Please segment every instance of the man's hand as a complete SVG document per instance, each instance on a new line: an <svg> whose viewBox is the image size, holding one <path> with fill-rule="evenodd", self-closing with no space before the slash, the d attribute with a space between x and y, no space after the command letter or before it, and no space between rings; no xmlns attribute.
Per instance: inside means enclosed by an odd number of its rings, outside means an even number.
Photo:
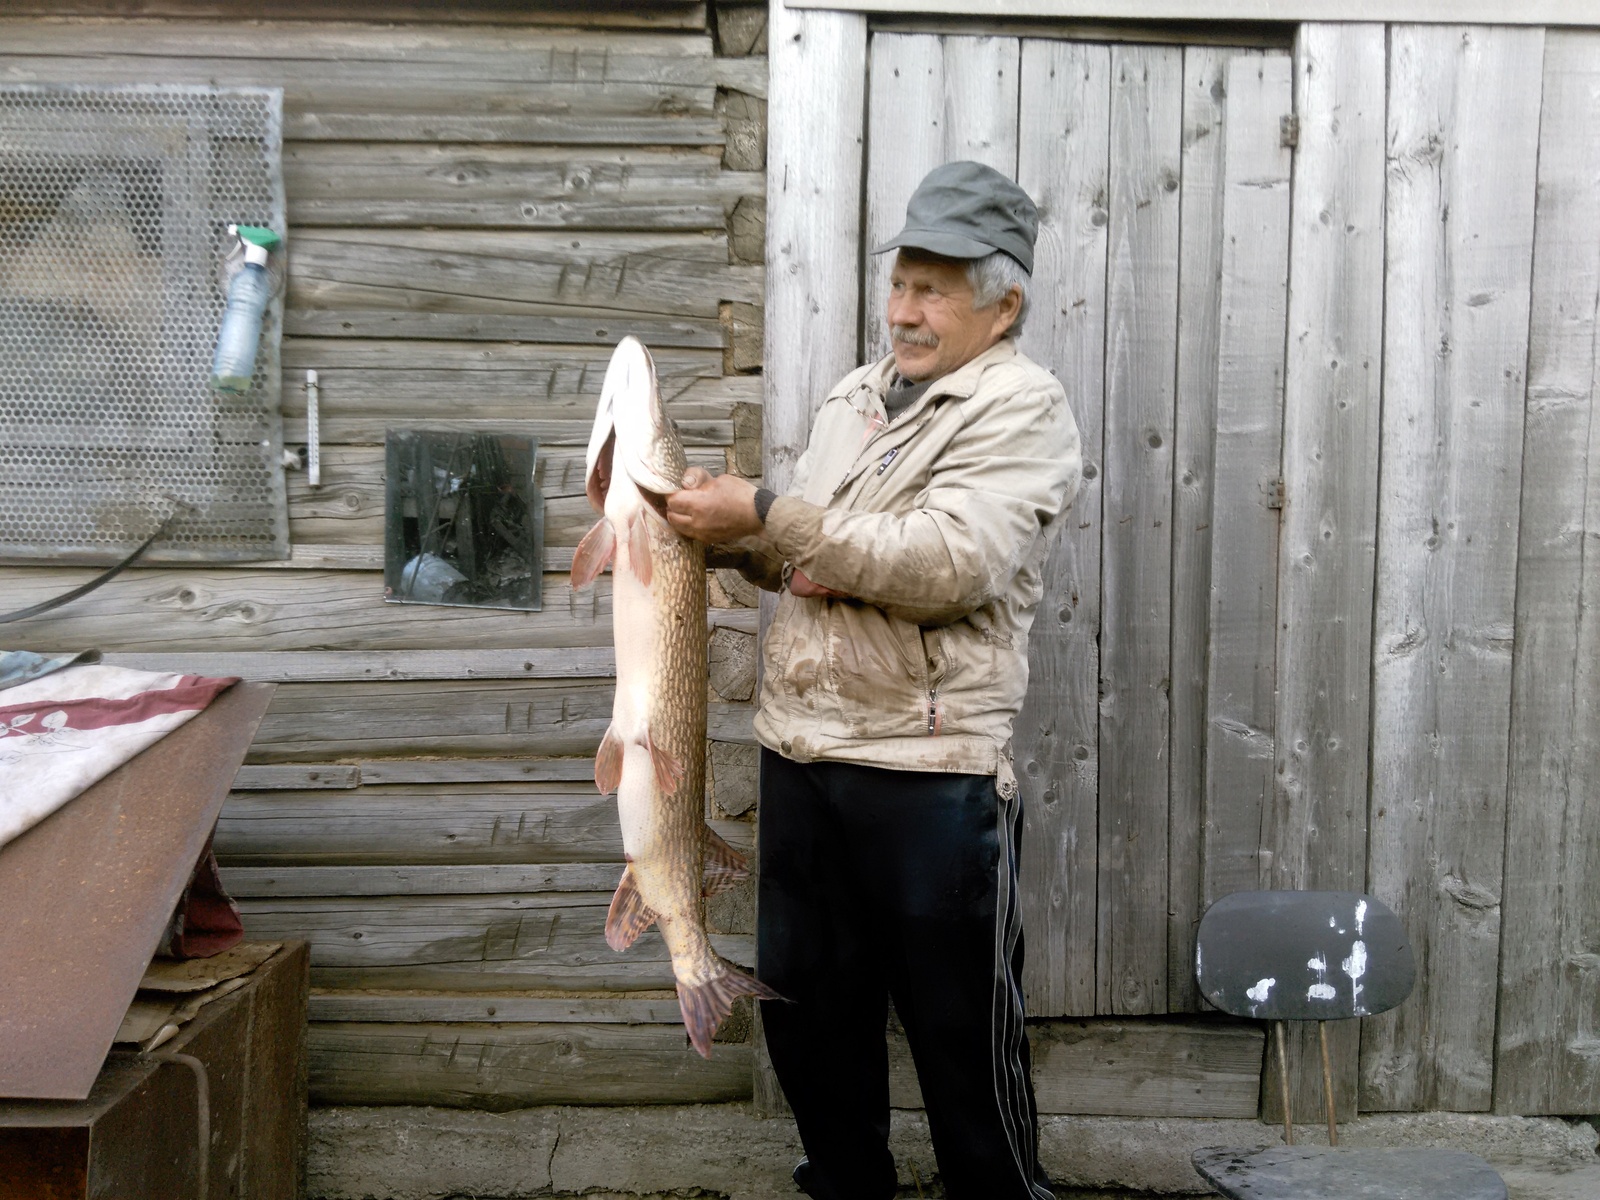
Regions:
<svg viewBox="0 0 1600 1200"><path fill-rule="evenodd" d="M713 476L702 468L692 466L685 472L682 489L666 496L667 520L678 533L708 544L728 542L759 533L763 527L755 508L756 487L747 480L728 474Z"/></svg>
<svg viewBox="0 0 1600 1200"><path fill-rule="evenodd" d="M846 593L814 583L800 569L794 569L791 573L788 589L792 595L802 598L824 597L839 599L848 599Z"/></svg>

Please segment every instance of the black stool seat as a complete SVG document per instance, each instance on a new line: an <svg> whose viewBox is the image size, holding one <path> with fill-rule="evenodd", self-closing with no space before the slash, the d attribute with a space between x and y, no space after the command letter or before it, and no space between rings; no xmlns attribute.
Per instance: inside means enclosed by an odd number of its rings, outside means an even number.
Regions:
<svg viewBox="0 0 1600 1200"><path fill-rule="evenodd" d="M1484 1159L1466 1152L1432 1148L1373 1148L1293 1145L1255 1149L1212 1147L1195 1150L1191 1159L1197 1171L1223 1195L1238 1200L1507 1200L1506 1185Z"/></svg>

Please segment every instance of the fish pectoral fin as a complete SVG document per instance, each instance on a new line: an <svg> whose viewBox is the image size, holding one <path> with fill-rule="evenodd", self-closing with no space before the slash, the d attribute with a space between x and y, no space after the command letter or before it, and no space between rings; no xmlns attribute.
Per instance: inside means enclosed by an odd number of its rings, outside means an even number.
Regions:
<svg viewBox="0 0 1600 1200"><path fill-rule="evenodd" d="M658 789L664 796L675 790L685 777L685 768L681 761L669 751L657 744L652 736L647 736L645 745L650 755Z"/></svg>
<svg viewBox="0 0 1600 1200"><path fill-rule="evenodd" d="M616 539L614 530L609 520L603 516L584 536L575 551L571 571L571 583L574 588L585 586L593 582L611 561L615 553Z"/></svg>
<svg viewBox="0 0 1600 1200"><path fill-rule="evenodd" d="M734 1002L739 996L748 995L767 1000L783 1000L782 996L750 975L724 962L722 974L705 984L690 986L678 981L677 987L680 1009L691 1044L704 1057L709 1059L714 1035L718 1026L730 1014Z"/></svg>
<svg viewBox="0 0 1600 1200"><path fill-rule="evenodd" d="M620 785L623 767L624 744L613 725L609 725L595 757L595 783L602 796L617 792Z"/></svg>
<svg viewBox="0 0 1600 1200"><path fill-rule="evenodd" d="M632 863L625 870L611 903L604 930L607 943L615 951L625 951L657 918L657 913L646 905L637 887Z"/></svg>
<svg viewBox="0 0 1600 1200"><path fill-rule="evenodd" d="M704 864L702 890L708 896L731 890L750 876L745 857L732 847L707 825L704 832Z"/></svg>
<svg viewBox="0 0 1600 1200"><path fill-rule="evenodd" d="M629 564L632 572L642 585L649 587L653 576L650 537L645 510L641 510L633 516L629 529Z"/></svg>

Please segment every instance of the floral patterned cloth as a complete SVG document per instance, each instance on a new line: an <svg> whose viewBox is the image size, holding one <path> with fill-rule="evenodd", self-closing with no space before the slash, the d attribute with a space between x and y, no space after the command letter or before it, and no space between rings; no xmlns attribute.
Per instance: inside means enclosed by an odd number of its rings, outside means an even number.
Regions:
<svg viewBox="0 0 1600 1200"><path fill-rule="evenodd" d="M0 692L0 847L4 845L67 803L94 783L190 719L237 680L141 671L97 664L74 665Z"/></svg>

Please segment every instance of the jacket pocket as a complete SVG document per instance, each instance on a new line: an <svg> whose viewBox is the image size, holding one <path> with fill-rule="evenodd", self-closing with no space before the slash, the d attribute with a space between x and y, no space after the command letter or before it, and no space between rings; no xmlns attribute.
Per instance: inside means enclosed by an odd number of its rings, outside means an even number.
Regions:
<svg viewBox="0 0 1600 1200"><path fill-rule="evenodd" d="M927 677L920 634L916 626L888 617L881 609L865 604L835 603L828 605L827 630L829 680L851 738L911 737L922 731L926 708Z"/></svg>

